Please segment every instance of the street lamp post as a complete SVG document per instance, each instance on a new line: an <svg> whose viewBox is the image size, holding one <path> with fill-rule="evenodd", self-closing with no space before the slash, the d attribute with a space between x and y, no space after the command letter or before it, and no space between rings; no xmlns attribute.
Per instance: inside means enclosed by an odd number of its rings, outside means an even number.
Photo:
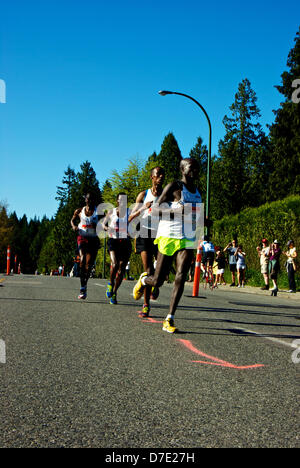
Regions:
<svg viewBox="0 0 300 468"><path fill-rule="evenodd" d="M208 115L206 111L202 105L196 100L192 97L186 94L177 92L168 91L162 90L164 91L159 91L159 95L164 96L169 94L173 94L183 96L191 100L199 106L205 115L206 118L209 126L209 140L208 151L207 174L207 183L206 204L206 217L207 221L209 219L210 209L210 179L211 157L211 146L212 134L211 123ZM209 237L209 226L206 227L206 232Z"/></svg>

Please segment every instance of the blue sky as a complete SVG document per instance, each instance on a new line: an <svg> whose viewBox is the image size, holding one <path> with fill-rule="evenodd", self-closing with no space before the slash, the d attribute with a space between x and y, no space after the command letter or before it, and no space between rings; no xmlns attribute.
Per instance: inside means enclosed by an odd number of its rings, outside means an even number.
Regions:
<svg viewBox="0 0 300 468"><path fill-rule="evenodd" d="M0 104L0 201L6 201L10 212L15 211L20 218L24 213L30 218L54 215L57 209L56 190L68 165L78 171L82 162L88 159L94 168L101 186L110 175L113 169L122 170L134 156L145 160L154 151L159 152L165 135L173 131L183 155L187 156L199 136L208 142L208 127L204 116L195 104L180 96L158 96L158 90L165 89L190 94L204 106L212 122L212 151L216 154L219 140L224 136L223 117L228 113L239 83L247 77L256 93L262 116L260 121L263 126L274 121L273 109L279 108L281 97L273 85L280 84L280 75L286 68L287 55L294 44L294 38L299 27L300 7L299 2L253 1L249 4L235 1L220 2L146 0L140 1L74 0L0 1L1 15L0 48L0 78L6 82L6 104Z"/></svg>

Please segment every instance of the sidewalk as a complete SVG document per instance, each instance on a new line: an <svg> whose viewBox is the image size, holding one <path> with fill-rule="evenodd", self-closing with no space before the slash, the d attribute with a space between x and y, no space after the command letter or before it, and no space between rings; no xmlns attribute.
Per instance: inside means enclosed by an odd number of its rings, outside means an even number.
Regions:
<svg viewBox="0 0 300 468"><path fill-rule="evenodd" d="M267 291L262 290L258 287L248 286L247 285L243 288L238 288L237 286L233 287L231 287L228 285L219 285L217 289L225 291L235 292L242 293L248 293L258 295L270 296L271 298L271 291L272 287ZM279 297L286 299L290 299L294 301L298 301L300 305L300 292L292 293L288 293L288 290L279 289L277 295L277 297L281 296ZM192 289L193 287L193 282L186 282L186 285L189 285ZM199 292L202 287L200 282L199 288ZM276 299L276 297L273 298Z"/></svg>

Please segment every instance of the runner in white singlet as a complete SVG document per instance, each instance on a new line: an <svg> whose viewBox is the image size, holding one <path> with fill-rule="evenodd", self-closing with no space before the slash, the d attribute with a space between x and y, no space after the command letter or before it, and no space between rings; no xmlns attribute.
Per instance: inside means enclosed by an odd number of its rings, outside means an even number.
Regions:
<svg viewBox="0 0 300 468"><path fill-rule="evenodd" d="M194 223L199 224L197 217L197 211L200 207L198 206L201 201L201 197L195 185L195 181L198 179L199 171L199 166L196 160L189 158L181 160L180 169L182 174L182 178L180 182L174 182L166 186L157 203L158 207L162 210L162 218L159 224L156 242L158 246L158 250L157 265L153 276L149 276L145 271L141 276L133 291L133 295L135 299L139 299L146 285L159 287L163 284L172 264L174 255L176 254L176 273L173 291L171 296L169 312L163 324L163 330L173 334L177 329L174 324L174 317L178 304L183 293L185 281L194 255L195 237L191 228ZM183 217L185 209L185 204L189 211L186 223L186 216ZM168 210L163 208L164 204L168 206ZM153 205L153 212L157 210Z"/></svg>
<svg viewBox="0 0 300 468"><path fill-rule="evenodd" d="M104 231L108 232L109 237L108 242L108 248L110 255L111 261L110 276L110 280L107 286L106 297L110 300L110 304L115 305L117 304L117 292L123 280L125 273L125 269L130 257L132 248L130 239L128 235L128 221L129 211L127 207L127 197L125 193L119 193L117 197L117 207L107 213L102 224Z"/></svg>
<svg viewBox="0 0 300 468"><path fill-rule="evenodd" d="M91 270L94 264L100 243L96 230L98 219L94 195L88 192L85 198L86 205L82 208L76 209L71 220L72 229L77 233L77 241L80 259L80 278L81 284L80 293L78 297L80 299L86 299L87 295L87 285ZM79 224L74 224L79 218Z"/></svg>
<svg viewBox="0 0 300 468"><path fill-rule="evenodd" d="M151 170L152 187L139 193L136 200L136 204L131 213L129 220L130 221L138 216L140 221L140 229L139 234L135 240L135 252L141 256L144 271L151 275L154 273L153 260L157 258L158 249L154 242L156 237L159 221L159 214L153 215L152 210L152 205L156 203L159 197L162 193L162 189L165 173L164 169L160 167L156 167ZM157 299L160 289L149 286L144 289L144 303L143 308L140 314L141 317L148 317L150 312L150 299Z"/></svg>

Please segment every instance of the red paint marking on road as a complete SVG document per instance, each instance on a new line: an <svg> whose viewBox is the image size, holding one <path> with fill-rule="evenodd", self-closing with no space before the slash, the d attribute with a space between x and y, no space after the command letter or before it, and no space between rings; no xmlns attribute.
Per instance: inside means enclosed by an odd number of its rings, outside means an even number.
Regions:
<svg viewBox="0 0 300 468"><path fill-rule="evenodd" d="M194 353L201 356L211 360L215 362L201 361L193 361L191 362L197 363L201 363L205 364L214 365L242 370L243 369L248 369L253 368L264 367L265 366L261 364L257 364L246 366L237 366L233 364L202 352L195 347L193 345L189 340L179 339L178 341L182 343L185 347Z"/></svg>
<svg viewBox="0 0 300 468"><path fill-rule="evenodd" d="M151 323L163 323L162 321L158 321L150 317L144 317L142 321L144 322Z"/></svg>
<svg viewBox="0 0 300 468"><path fill-rule="evenodd" d="M142 321L146 323L163 323L162 321L158 321L154 319L151 317L144 317L140 314L142 314L142 311L138 311L137 313L139 314L140 318L144 319Z"/></svg>

